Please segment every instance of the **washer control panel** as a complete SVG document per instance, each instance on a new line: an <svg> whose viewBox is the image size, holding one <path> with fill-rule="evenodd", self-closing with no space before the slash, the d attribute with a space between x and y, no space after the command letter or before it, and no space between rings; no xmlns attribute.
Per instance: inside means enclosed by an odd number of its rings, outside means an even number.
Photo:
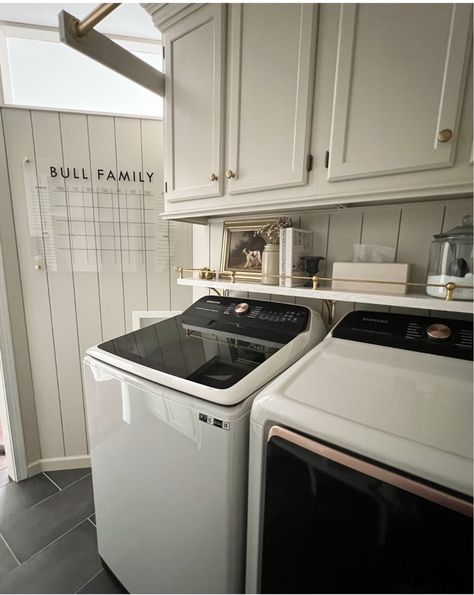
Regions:
<svg viewBox="0 0 474 595"><path fill-rule="evenodd" d="M381 312L365 311L360 310L352 312L339 322L332 332L333 337L416 351L469 360L473 359L473 328L472 321L429 317L413 316L406 314L398 314Z"/></svg>
<svg viewBox="0 0 474 595"><path fill-rule="evenodd" d="M310 318L310 310L302 306L249 299L245 300L223 296L207 296L200 299L188 308L182 315L183 322L203 329L230 332L250 337L274 340L286 338L285 342L307 329Z"/></svg>

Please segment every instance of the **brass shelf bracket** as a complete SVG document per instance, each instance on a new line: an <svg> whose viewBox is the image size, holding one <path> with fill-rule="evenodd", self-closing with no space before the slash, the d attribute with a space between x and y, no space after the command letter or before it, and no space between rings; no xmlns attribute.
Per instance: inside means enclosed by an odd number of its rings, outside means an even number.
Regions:
<svg viewBox="0 0 474 595"><path fill-rule="evenodd" d="M327 321L329 326L332 326L334 322L336 310L337 301L335 300L323 300L324 303L327 309Z"/></svg>

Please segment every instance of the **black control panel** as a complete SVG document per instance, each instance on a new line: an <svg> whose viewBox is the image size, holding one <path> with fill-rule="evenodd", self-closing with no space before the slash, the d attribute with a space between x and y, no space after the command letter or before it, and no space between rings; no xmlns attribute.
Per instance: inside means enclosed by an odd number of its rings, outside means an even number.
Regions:
<svg viewBox="0 0 474 595"><path fill-rule="evenodd" d="M343 318L332 332L332 337L427 353L469 360L473 359L473 325L470 321L429 317L414 316L403 314L367 311L353 311Z"/></svg>
<svg viewBox="0 0 474 595"><path fill-rule="evenodd" d="M183 324L204 330L225 332L246 337L272 341L285 344L308 328L310 311L302 306L249 299L243 299L220 296L208 296L200 299L181 314Z"/></svg>

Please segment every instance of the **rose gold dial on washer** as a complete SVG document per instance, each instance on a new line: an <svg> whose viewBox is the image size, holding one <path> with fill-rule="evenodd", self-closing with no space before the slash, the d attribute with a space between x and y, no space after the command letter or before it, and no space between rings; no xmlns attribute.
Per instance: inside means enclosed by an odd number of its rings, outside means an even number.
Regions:
<svg viewBox="0 0 474 595"><path fill-rule="evenodd" d="M234 312L238 315L243 315L248 313L250 309L250 307L248 303L243 302L238 304L234 307Z"/></svg>
<svg viewBox="0 0 474 595"><path fill-rule="evenodd" d="M449 339L452 333L450 327L444 324L440 323L435 323L430 325L426 329L426 335L431 339L436 341L440 341Z"/></svg>

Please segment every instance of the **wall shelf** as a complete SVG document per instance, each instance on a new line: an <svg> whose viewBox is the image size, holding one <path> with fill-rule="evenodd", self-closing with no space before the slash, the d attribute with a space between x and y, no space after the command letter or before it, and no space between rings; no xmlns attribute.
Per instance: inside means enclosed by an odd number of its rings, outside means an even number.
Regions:
<svg viewBox="0 0 474 595"><path fill-rule="evenodd" d="M280 295L341 302L346 302L422 309L427 310L473 314L473 302L469 301L452 300L448 301L438 298L434 298L422 293L415 293L400 295L377 293L348 292L319 288L315 290L311 288L301 287L286 288L274 285L266 285L256 282L239 281L234 283L224 280L204 280L188 278L178 278L176 282L180 285L207 288L217 290L241 291L274 295Z"/></svg>

